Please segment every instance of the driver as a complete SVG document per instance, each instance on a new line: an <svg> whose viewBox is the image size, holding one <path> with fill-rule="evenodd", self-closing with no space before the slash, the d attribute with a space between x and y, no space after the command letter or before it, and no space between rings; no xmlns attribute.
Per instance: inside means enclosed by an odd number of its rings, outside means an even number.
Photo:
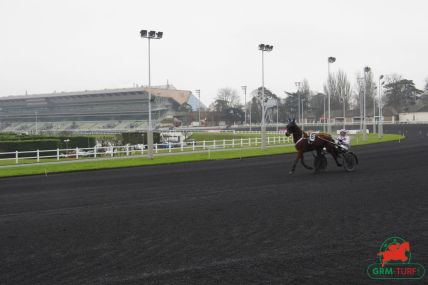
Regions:
<svg viewBox="0 0 428 285"><path fill-rule="evenodd" d="M337 144L343 149L347 151L348 149L349 151L350 143L350 138L347 134L347 130L345 129L341 129L340 132L339 136L337 138Z"/></svg>

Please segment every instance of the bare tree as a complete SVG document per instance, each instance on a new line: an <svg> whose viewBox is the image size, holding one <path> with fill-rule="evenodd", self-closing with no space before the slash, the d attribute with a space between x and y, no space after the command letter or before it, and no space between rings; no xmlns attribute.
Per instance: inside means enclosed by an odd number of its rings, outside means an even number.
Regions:
<svg viewBox="0 0 428 285"><path fill-rule="evenodd" d="M337 79L335 75L333 73L332 75L328 77L327 81L324 85L324 93L328 96L330 96L330 103L331 109L339 109L340 107L340 102L337 89Z"/></svg>
<svg viewBox="0 0 428 285"><path fill-rule="evenodd" d="M336 74L332 74L328 79L324 86L324 92L326 95L330 94L330 100L331 108L337 110L343 109L343 104L345 101L345 109L348 110L350 105L351 98L352 92L351 84L347 77L347 74L343 70L339 70Z"/></svg>
<svg viewBox="0 0 428 285"><path fill-rule="evenodd" d="M215 101L224 101L228 108L229 107L236 107L240 106L240 98L237 91L235 89L229 88L225 87L227 88L222 88L218 90L217 96Z"/></svg>
<svg viewBox="0 0 428 285"><path fill-rule="evenodd" d="M351 97L352 93L351 84L347 77L346 73L342 70L339 70L336 76L336 90L338 98L343 106L344 106L344 111L349 110Z"/></svg>
<svg viewBox="0 0 428 285"><path fill-rule="evenodd" d="M373 107L373 99L376 95L377 85L374 80L372 71L362 74L358 72L356 76L357 82L354 94L355 105L357 106L357 109L362 109L364 95L366 99L366 109L370 111Z"/></svg>

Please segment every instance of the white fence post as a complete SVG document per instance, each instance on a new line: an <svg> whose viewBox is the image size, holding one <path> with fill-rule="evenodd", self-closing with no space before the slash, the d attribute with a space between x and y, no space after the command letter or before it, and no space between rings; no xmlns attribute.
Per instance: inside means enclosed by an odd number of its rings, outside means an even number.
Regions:
<svg viewBox="0 0 428 285"><path fill-rule="evenodd" d="M241 147L242 149L243 145L243 138L241 138L241 143L240 141Z"/></svg>
<svg viewBox="0 0 428 285"><path fill-rule="evenodd" d="M126 156L129 156L129 144L127 144L126 147Z"/></svg>
<svg viewBox="0 0 428 285"><path fill-rule="evenodd" d="M213 143L213 148L217 147L216 146L216 140L214 140Z"/></svg>
<svg viewBox="0 0 428 285"><path fill-rule="evenodd" d="M76 159L79 159L79 153L78 152L79 150L77 146L75 151L76 153Z"/></svg>
<svg viewBox="0 0 428 285"><path fill-rule="evenodd" d="M158 145L156 142L155 147L155 152L157 155L158 151Z"/></svg>
<svg viewBox="0 0 428 285"><path fill-rule="evenodd" d="M37 148L37 162L40 162L40 152Z"/></svg>
<svg viewBox="0 0 428 285"><path fill-rule="evenodd" d="M15 152L15 156L16 164L20 163L19 162L19 158L18 160L19 154L19 152L17 151Z"/></svg>
<svg viewBox="0 0 428 285"><path fill-rule="evenodd" d="M184 143L182 142L181 141L180 146L181 151L185 150L184 149Z"/></svg>
<svg viewBox="0 0 428 285"><path fill-rule="evenodd" d="M207 149L206 148L206 143L204 139L203 144L203 150Z"/></svg>
<svg viewBox="0 0 428 285"><path fill-rule="evenodd" d="M57 148L57 160L61 159L60 158L59 152L59 148Z"/></svg>
<svg viewBox="0 0 428 285"><path fill-rule="evenodd" d="M94 146L94 158L98 157L97 156L97 148L98 147Z"/></svg>
<svg viewBox="0 0 428 285"><path fill-rule="evenodd" d="M235 143L233 138L232 140L232 148L236 147L235 146Z"/></svg>
<svg viewBox="0 0 428 285"><path fill-rule="evenodd" d="M111 157L115 156L114 155L114 146L111 146Z"/></svg>
<svg viewBox="0 0 428 285"><path fill-rule="evenodd" d="M169 141L168 146L168 151L170 154L172 147L171 149L171 144Z"/></svg>
<svg viewBox="0 0 428 285"><path fill-rule="evenodd" d="M224 138L223 143L223 148L227 147L226 146L226 140Z"/></svg>
<svg viewBox="0 0 428 285"><path fill-rule="evenodd" d="M195 151L195 141L192 141L192 150Z"/></svg>
<svg viewBox="0 0 428 285"><path fill-rule="evenodd" d="M141 150L141 155L144 155L144 149L145 147L143 143Z"/></svg>

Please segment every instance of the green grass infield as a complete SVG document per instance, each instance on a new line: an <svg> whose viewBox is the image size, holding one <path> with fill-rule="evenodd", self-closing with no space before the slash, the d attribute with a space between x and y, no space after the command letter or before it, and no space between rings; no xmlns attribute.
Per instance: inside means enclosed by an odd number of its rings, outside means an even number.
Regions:
<svg viewBox="0 0 428 285"><path fill-rule="evenodd" d="M3 167L0 168L0 177L6 177L30 175L48 175L53 173L68 172L103 169L143 166L150 165L173 164L185 162L189 162L211 160L234 159L249 157L276 155L295 152L294 144L293 146L272 146L264 150L257 147L249 149L236 149L225 151L209 151L193 153L175 154L161 156L157 156L151 160L145 157L141 157L99 160L95 159L91 161L69 161L61 163L43 164L39 164L35 163L30 165ZM356 146L377 143L403 140L405 136L394 134L385 134L382 139L378 138L376 134L371 134L365 142L361 136L356 136L352 137L352 147Z"/></svg>

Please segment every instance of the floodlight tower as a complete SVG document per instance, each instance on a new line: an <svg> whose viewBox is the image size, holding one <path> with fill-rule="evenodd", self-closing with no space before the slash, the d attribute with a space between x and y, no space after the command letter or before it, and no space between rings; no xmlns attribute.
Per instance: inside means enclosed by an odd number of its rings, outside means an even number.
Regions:
<svg viewBox="0 0 428 285"><path fill-rule="evenodd" d="M246 97L247 86L241 86L242 90L244 94L244 125L248 124L247 123L247 112Z"/></svg>
<svg viewBox="0 0 428 285"><path fill-rule="evenodd" d="M266 135L265 114L265 98L264 77L264 52L269 52L273 50L273 46L272 45L260 44L259 49L262 53L262 97L261 102L262 110L261 131L261 147L262 149L266 149Z"/></svg>
<svg viewBox="0 0 428 285"><path fill-rule="evenodd" d="M331 98L330 90L328 90L328 110L327 127L327 132L330 133L331 133L332 129L331 122L331 108L330 104ZM328 57L328 75L327 88L329 87L329 83L331 75L330 72L330 64L334 63L336 60L336 58L334 57Z"/></svg>
<svg viewBox="0 0 428 285"><path fill-rule="evenodd" d="M296 88L297 88L298 100L298 120L297 120L300 125L301 122L301 114L300 110L301 94L300 90L301 82L295 82Z"/></svg>
<svg viewBox="0 0 428 285"><path fill-rule="evenodd" d="M379 113L379 121L378 134L379 138L382 138L383 136L383 123L382 104L382 94L384 82L385 81L381 82L381 81L384 77L384 75L380 75L379 80L379 91L378 89L379 95L378 105Z"/></svg>
<svg viewBox="0 0 428 285"><path fill-rule="evenodd" d="M198 126L200 126L201 118L201 108L200 93L200 89L198 89L197 88L196 93L198 96Z"/></svg>
<svg viewBox="0 0 428 285"><path fill-rule="evenodd" d="M371 72L371 68L367 66L364 69L364 74L365 84L364 91L363 110L363 139L366 140L367 140L367 132L366 115L366 109L367 83L367 77L370 72Z"/></svg>
<svg viewBox="0 0 428 285"><path fill-rule="evenodd" d="M148 129L147 135L148 145L148 157L149 159L153 159L153 128L152 124L151 107L151 76L150 55L150 41L153 39L161 39L163 36L163 32L157 31L159 32L153 31L141 30L140 33L140 37L148 39L148 94L148 112L149 116Z"/></svg>

